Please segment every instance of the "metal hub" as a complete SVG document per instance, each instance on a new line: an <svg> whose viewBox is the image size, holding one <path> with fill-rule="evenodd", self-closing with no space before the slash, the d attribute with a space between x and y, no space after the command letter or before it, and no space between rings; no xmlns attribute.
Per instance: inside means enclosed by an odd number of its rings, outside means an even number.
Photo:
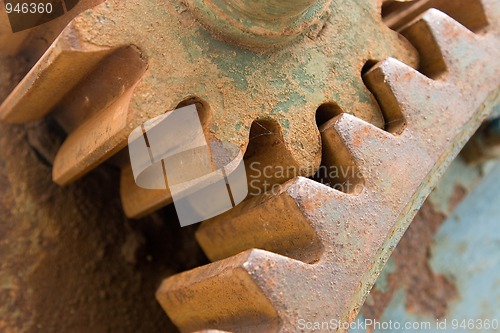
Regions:
<svg viewBox="0 0 500 333"><path fill-rule="evenodd" d="M216 36L222 36L225 41L230 40L239 45L254 48L266 48L275 47L291 41L309 29L321 29L331 11L331 0L310 0L288 1L279 0L267 1L259 1L241 0L237 1L215 0L188 0L188 5L199 20Z"/></svg>

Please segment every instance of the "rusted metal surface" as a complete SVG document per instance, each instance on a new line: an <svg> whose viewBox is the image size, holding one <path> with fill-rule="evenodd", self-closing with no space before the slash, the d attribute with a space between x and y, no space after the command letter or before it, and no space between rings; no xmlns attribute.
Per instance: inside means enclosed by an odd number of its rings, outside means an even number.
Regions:
<svg viewBox="0 0 500 333"><path fill-rule="evenodd" d="M384 15L384 22L390 27L396 30L400 29L430 8L434 8L447 13L452 13L454 18L469 29L476 32L488 25L488 19L485 13L485 9L481 0L455 0L451 1L447 0L413 0L409 1L400 2L389 4L397 8Z"/></svg>
<svg viewBox="0 0 500 333"><path fill-rule="evenodd" d="M434 79L429 78L393 59L384 61L366 75L365 80L375 94L387 121L399 123L387 133L347 114L337 117L321 127L322 139L338 149L325 152L332 155L343 149L335 145L343 145L363 175L364 190L357 196L333 190L311 180L299 177L284 184L278 192L266 194L204 224L198 232L197 238L210 258L228 258L165 280L156 296L174 322L185 332L210 327L245 332L267 325L269 330L284 332L296 331L298 320L327 322L332 318L346 323L353 320L389 255L439 177L499 99L498 26L499 5L494 1L482 1L491 24L486 32L476 35L437 10L430 10L402 31L421 53L422 71ZM233 292L242 292L242 285L250 291L237 295L241 300L258 291L255 301L265 306L272 305L276 313L268 312L255 322L258 307L226 309L228 293L236 297ZM298 235L306 235L313 230L323 249L318 250L313 237L294 242ZM273 243L268 231L281 230L278 240ZM285 219L275 219L275 211L288 211ZM220 285L226 286L220 293L206 292ZM345 162L342 154L334 160ZM301 249L294 252L294 245Z"/></svg>
<svg viewBox="0 0 500 333"><path fill-rule="evenodd" d="M95 172L84 181L62 188L52 182L50 162L62 139L54 129L50 120L46 120L25 125L0 125L0 333L112 332L117 333L142 332L176 332L175 326L169 321L153 296L158 284L165 276L202 264L206 260L194 241L193 230L182 229L175 224L175 211L169 218L166 211L138 221L124 219L118 193L119 175L112 167L106 166ZM15 85L25 63L6 60L0 57L0 99L4 98ZM183 248L190 256L172 250ZM172 222L163 224L170 218Z"/></svg>
<svg viewBox="0 0 500 333"><path fill-rule="evenodd" d="M103 2L105 0L81 0L69 11L65 14L49 22L31 29L24 30L13 34L10 26L8 17L5 8L5 0L0 0L0 52L2 55L17 56L21 55L26 58L29 64L33 65L47 49L50 45L57 37L67 24L78 14Z"/></svg>
<svg viewBox="0 0 500 333"><path fill-rule="evenodd" d="M156 296L172 320L184 333L211 328L241 332L296 332L298 320L352 322L386 260L434 184L499 98L499 27L500 5L494 0L463 2L451 8L438 1L422 1L426 6L411 7L398 15L391 27L417 18L401 32L412 44L388 28L381 19L382 1L314 1L228 2L213 0L128 2L112 0L102 2L82 1L88 9L71 21L0 108L0 119L6 122L30 122L51 113L70 134L54 159L53 179L62 186L73 182L109 158L122 169L121 194L127 216L140 217L171 202L169 191L145 192L135 186L123 149L129 133L147 120L188 103L200 103L207 139L233 143L245 151L255 149L247 160L297 169L296 177L271 192L252 198L228 213L204 223L196 237L210 259L221 261L166 279ZM313 176L320 165L356 169L362 178L330 179L341 183L351 181L363 190L340 192L305 177ZM274 134L253 147L249 143L252 126ZM322 109L328 117L343 113L318 128L315 120ZM424 11L436 4L477 33L470 31L438 10ZM271 184L283 183L292 177L277 177ZM377 66L361 77L368 67L381 60ZM54 24L54 32L65 24Z"/></svg>
<svg viewBox="0 0 500 333"><path fill-rule="evenodd" d="M346 0L324 9L332 14L327 19L316 7L326 5L329 1L304 1L301 6L312 8L308 22L318 19L318 24L305 29L290 41L286 30L274 37L288 40L282 46L262 51L260 46L243 48L231 41L221 42L221 35L207 33L205 22L196 15L204 5L215 2L190 2L188 6L178 1L153 1L127 2L110 0L81 14L71 22L0 109L0 118L8 122L32 121L57 109L57 118L75 119L73 129L55 160L53 177L56 182L64 185L80 177L125 147L128 134L145 121L173 109L193 96L205 102L207 118L206 135L211 141L231 142L246 151L251 125L256 119L276 122L283 143L277 153L285 157L279 163L299 169L302 176L312 176L320 163L321 155L320 134L314 121L317 108L324 103L335 102L344 111L380 127L384 126L384 119L359 75L366 62L394 57L413 67L417 67L417 56L410 44L381 22L381 1L371 0L361 5ZM107 70L102 66L104 59L133 44L138 53L135 57L125 58L125 63L137 63L139 68L148 68L145 72L124 73L126 85L117 78L107 81L111 87L122 87L119 97L110 86L95 90L87 82L100 74L83 77L84 73ZM93 105L95 100L100 109L74 116L71 96L85 96L83 102ZM149 199L129 212L135 217L151 210ZM276 1L276 15L282 10L297 11L285 1ZM152 200L166 205L166 193L158 193L159 197ZM248 14L250 2L241 1L238 7ZM121 192L138 192L133 186ZM259 2L264 9L269 5ZM133 183L124 179L123 184Z"/></svg>
<svg viewBox="0 0 500 333"><path fill-rule="evenodd" d="M499 272L498 241L500 235L496 227L499 211L497 206L489 203L498 201L498 182L500 171L498 162L470 165L461 160L457 158L424 205L396 248L367 299L357 320L361 323L371 319L379 322L418 323L431 323L426 331L433 332L453 332L452 321L459 324L472 319L476 323L463 331L497 332L499 328L486 325L480 329L480 324L490 322L498 318L498 292L496 287ZM396 332L400 330L383 330L371 324L367 329L361 328L350 332ZM448 323L437 328L438 318L440 323Z"/></svg>
<svg viewBox="0 0 500 333"><path fill-rule="evenodd" d="M436 235L445 221L481 178L482 168L478 167L468 167L462 159L456 158L435 189L424 203L395 249L367 298L358 319L370 319L381 321L384 314L397 293L404 292L406 300L406 311L436 319L445 317L449 310L451 303L459 297L459 291L452 279L435 272L431 266L430 258Z"/></svg>

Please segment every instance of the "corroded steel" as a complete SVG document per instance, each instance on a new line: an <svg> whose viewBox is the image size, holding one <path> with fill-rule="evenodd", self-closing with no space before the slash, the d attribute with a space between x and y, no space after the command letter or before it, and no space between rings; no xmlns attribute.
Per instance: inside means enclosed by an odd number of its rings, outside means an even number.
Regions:
<svg viewBox="0 0 500 333"><path fill-rule="evenodd" d="M384 18L384 22L393 29L400 29L427 10L431 8L435 8L447 13L452 12L455 19L472 31L478 31L488 25L488 21L485 9L481 0L418 0L420 1L410 0L411 1L393 3L392 5L399 8L386 14Z"/></svg>
<svg viewBox="0 0 500 333"><path fill-rule="evenodd" d="M215 34L224 36L226 41L229 40L237 44L260 48L267 48L292 41L305 31L311 28L315 30L321 29L332 10L332 0L297 0L293 1L283 0L239 0L235 1L219 0L190 0L186 2L195 15L207 28Z"/></svg>
<svg viewBox="0 0 500 333"><path fill-rule="evenodd" d="M215 259L228 258L166 279L156 296L174 322L185 332L209 327L244 332L257 331L265 326L265 331L291 332L296 330L299 318L311 322L327 322L333 318L347 323L353 320L385 262L413 217L443 171L499 100L500 55L498 21L500 9L496 1L483 1L490 24L487 30L480 35L476 35L441 12L431 9L403 30L403 34L422 52L422 71L434 78L429 78L394 59L385 60L368 73L365 79L374 92L387 119L397 121L398 125L388 133L350 115L340 115L321 127L323 141L331 143L326 155L336 155L340 144L349 152L363 176L365 189L358 196L340 192L308 179L299 177L284 184L278 193L269 193L242 204L234 210L207 222L199 229L197 237L208 256ZM226 307L234 299L238 301L249 298L253 299L244 306ZM287 212L285 218L276 219L276 212ZM274 232L278 237L275 243L271 238ZM268 311L270 303L276 312Z"/></svg>
<svg viewBox="0 0 500 333"><path fill-rule="evenodd" d="M204 106L206 136L212 141L230 142L246 150L251 126L256 119L274 122L282 144L276 154L281 156L280 164L300 169L301 176L312 176L321 161L320 135L315 122L316 109L324 103L336 103L340 109L380 127L384 127L384 119L361 77L361 70L367 62L394 57L413 67L417 67L417 56L410 44L381 22L381 0L366 1L362 6L349 0L339 1L327 8L331 15L323 19L319 10L312 10L323 23L308 28L287 43L268 50L243 48L231 42L223 42L224 37L207 31L195 8L178 1L127 1L109 0L78 15L64 30L0 109L0 119L6 122L22 122L34 120L54 111L57 119L78 118L68 130L70 134L55 159L53 177L56 182L63 185L79 178L124 148L130 132L145 121L175 108L195 96ZM122 198L130 216L138 216L169 202L167 193L158 193L159 198L153 198L154 206L146 199L140 206L127 199L141 197L141 190L132 185L121 192L136 193ZM126 53L118 63L131 64L138 70L118 75L105 65L106 59L118 53ZM110 77L99 90L93 89L91 81L100 75ZM72 99L76 97L76 102L93 108L84 107L75 115ZM124 171L122 185L133 184ZM327 1L312 3L311 8Z"/></svg>
<svg viewBox="0 0 500 333"><path fill-rule="evenodd" d="M247 332L295 332L298 318L310 321L353 320L384 263L437 179L499 99L499 27L500 5L494 0L461 2L459 17L477 35L439 11L431 10L420 16L426 7L408 7L390 26L401 26L411 18L418 18L401 31L412 44L383 24L381 13L382 0L358 1L278 1L264 2L208 0L172 1L81 1L85 10L68 25L0 108L0 120L17 123L38 119L51 113L70 134L55 158L53 177L61 186L73 182L109 158L122 168L121 194L127 216L139 217L172 202L168 191L146 192L135 186L123 152L129 133L147 120L188 103L197 104L208 140L234 143L246 152L253 123L269 124L279 143L257 139L264 144L249 159L296 169L300 176L281 185L277 191L252 198L228 213L206 222L196 236L209 258L221 261L166 279L156 297L182 332L213 329ZM352 181L363 186L361 193L340 192L305 177L313 176L323 158L324 165L355 167L363 177ZM330 115L343 113L318 128L315 121L316 112L327 104ZM7 53L14 54L25 44L24 34ZM362 78L360 74L375 62L381 62ZM426 6L440 5L441 1L425 1ZM215 19L211 13L223 10L223 15ZM11 42L0 35L0 44ZM58 21L53 31L65 25Z"/></svg>

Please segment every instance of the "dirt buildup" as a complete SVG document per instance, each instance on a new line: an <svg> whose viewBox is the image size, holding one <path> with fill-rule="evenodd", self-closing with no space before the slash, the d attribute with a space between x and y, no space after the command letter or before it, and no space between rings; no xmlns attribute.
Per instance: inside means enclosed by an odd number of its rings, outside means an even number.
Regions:
<svg viewBox="0 0 500 333"><path fill-rule="evenodd" d="M73 185L62 188L51 182L51 160L60 143L43 120L35 125L0 125L0 333L27 333L36 332L51 333L68 332L77 333L98 332L125 333L178 332L155 300L155 292L162 279L174 274L206 263L206 259L195 241L193 228L180 228L173 208L169 207L143 220L127 220L123 214L119 194L119 171L110 166L102 166ZM0 98L4 98L22 76L10 74L0 70Z"/></svg>
<svg viewBox="0 0 500 333"><path fill-rule="evenodd" d="M22 126L0 126L0 256L2 260L0 264L0 332L17 332L177 332L155 300L155 291L163 278L205 263L205 259L194 240L193 229L180 229L173 208L168 208L140 221L127 220L123 215L119 199L118 187L119 172L110 167L102 167L72 186L61 188L51 182L51 169L39 157L28 143L26 129Z"/></svg>

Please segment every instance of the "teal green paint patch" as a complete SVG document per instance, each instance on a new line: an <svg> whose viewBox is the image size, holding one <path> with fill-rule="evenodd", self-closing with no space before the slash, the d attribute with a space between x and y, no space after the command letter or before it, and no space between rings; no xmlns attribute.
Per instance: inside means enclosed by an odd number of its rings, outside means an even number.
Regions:
<svg viewBox="0 0 500 333"><path fill-rule="evenodd" d="M283 73L273 73L273 76L269 78L269 83L278 90L284 89L288 83L287 80L288 80L285 74Z"/></svg>
<svg viewBox="0 0 500 333"><path fill-rule="evenodd" d="M284 129L289 129L290 125L289 121L288 119L284 119L280 118L279 121L281 125Z"/></svg>
<svg viewBox="0 0 500 333"><path fill-rule="evenodd" d="M301 88L305 89L310 93L314 93L320 84L317 84L317 80L313 74L307 71L307 67L303 66L305 67L295 67L292 73L293 80L298 83Z"/></svg>
<svg viewBox="0 0 500 333"><path fill-rule="evenodd" d="M368 94L363 86L355 86L356 94L359 101L360 102L364 104L370 104L372 101L370 94Z"/></svg>
<svg viewBox="0 0 500 333"><path fill-rule="evenodd" d="M480 166L471 166L467 164L461 158L457 158L451 165L436 188L429 196L428 200L432 203L433 207L443 214L448 215L451 213L449 204L453 197L457 186L459 186L468 191L472 190L477 184L488 170L486 170Z"/></svg>
<svg viewBox="0 0 500 333"><path fill-rule="evenodd" d="M209 59L224 73L231 79L237 88L246 90L249 85L247 79L250 73L254 72L259 67L258 65L262 60L260 55L253 52L236 47L230 44L224 43L214 38L209 32L200 27L197 31L196 37L190 36L187 38L180 39L185 49L190 63L195 63L199 60L204 60Z"/></svg>
<svg viewBox="0 0 500 333"><path fill-rule="evenodd" d="M219 129L219 127L214 123L213 122L210 128L211 131L213 132L217 132Z"/></svg>

